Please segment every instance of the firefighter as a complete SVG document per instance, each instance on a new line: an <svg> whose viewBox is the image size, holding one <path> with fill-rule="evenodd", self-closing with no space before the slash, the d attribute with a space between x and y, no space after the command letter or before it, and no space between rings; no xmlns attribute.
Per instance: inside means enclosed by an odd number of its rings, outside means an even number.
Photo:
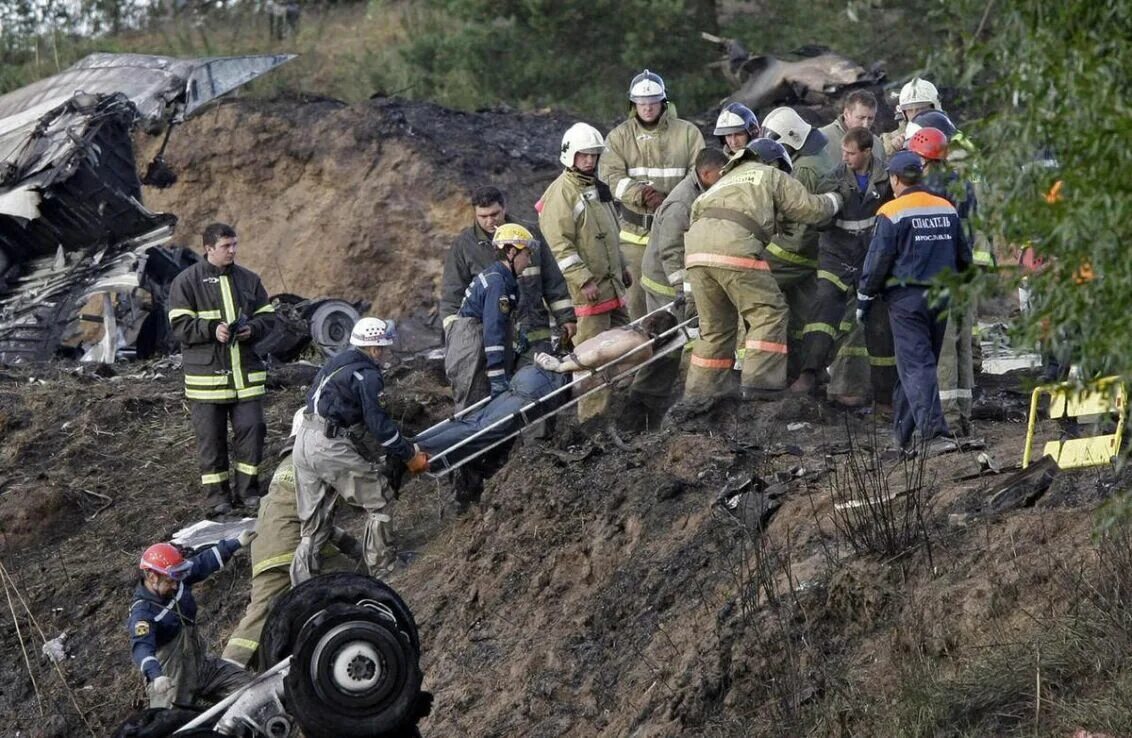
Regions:
<svg viewBox="0 0 1132 738"><path fill-rule="evenodd" d="M940 404L937 377L937 363L947 323L947 301L942 295L928 295L932 283L943 271L963 271L971 264L971 252L954 205L923 186L923 161L912 151L894 153L887 166L895 199L882 206L878 212L876 226L859 281L856 312L859 323L865 320L878 296L885 300L894 339L898 378L894 393L894 440L903 449L910 452L916 431L928 456L956 449Z"/></svg>
<svg viewBox="0 0 1132 738"><path fill-rule="evenodd" d="M234 539L225 539L188 559L171 543L157 543L147 548L139 563L140 581L135 589L127 623L132 658L146 680L146 692L150 708L168 708L174 705L193 705L205 700L218 701L251 681L251 675L234 664L207 655L204 642L197 628L198 619L197 604L192 593L192 586L220 570L239 549L248 545L255 534L246 530Z"/></svg>
<svg viewBox="0 0 1132 738"><path fill-rule="evenodd" d="M258 276L235 263L238 239L234 228L222 223L212 223L202 233L205 260L178 274L170 288L168 317L175 337L181 342L186 399L191 400L191 418L197 441L202 485L206 494L206 504L219 515L230 511L233 503L253 509L259 502L258 476L266 432L262 399L265 394L266 367L251 346L270 332L274 322L274 309ZM227 423L233 427L235 487L234 495L229 484L230 479Z"/></svg>
<svg viewBox="0 0 1132 738"><path fill-rule="evenodd" d="M891 393L895 378L895 360L886 317L876 310L869 320L865 337L851 319L857 279L870 243L877 210L891 197L888 174L879 158L873 155L874 137L865 127L851 128L841 139L842 163L834 172L845 204L831 227L820 234L817 279L813 314L803 342L803 370L790 388L792 392L805 393L816 389L818 376L833 362L834 368L830 398L848 407L864 404L864 386L871 381L874 401L883 408L891 405ZM840 338L841 346L837 356L833 352L835 344ZM868 346L862 357L853 355ZM848 315L850 324L843 327L843 319Z"/></svg>
<svg viewBox="0 0 1132 738"><path fill-rule="evenodd" d="M367 431L386 453L385 466L404 464L413 475L427 470L428 456L412 446L402 435L381 404L384 382L380 366L385 351L397 338L392 322L369 316L358 321L350 335L351 348L331 358L313 379L293 453L301 537L290 567L292 585L298 585L320 571L320 552L333 533L334 508L339 495L368 513L363 540L363 558L371 575L390 569L397 557L389 535L390 517L384 510L394 494L381 466L364 459L357 447Z"/></svg>
<svg viewBox="0 0 1132 738"><path fill-rule="evenodd" d="M468 286L456 319L448 328L445 361L445 372L453 388L456 409L461 410L489 395L494 397L506 390L514 362L512 343L515 316L519 306L519 289L516 277L529 266L533 237L529 230L519 224L505 224L496 229L492 243L496 253L496 261L477 275Z"/></svg>
<svg viewBox="0 0 1132 738"><path fill-rule="evenodd" d="M679 119L675 108L668 100L665 84L660 76L646 69L634 77L629 88L629 99L633 107L630 117L610 132L605 153L600 162L600 179L608 184L619 207L621 221L620 238L623 257L632 277L628 293L628 311L631 319L637 319L645 313L645 299L640 283L641 263L656 212L666 196L691 171L695 156L704 146L703 136L692 123Z"/></svg>
<svg viewBox="0 0 1132 738"><path fill-rule="evenodd" d="M280 459L258 512L255 528L257 535L251 542L250 552L252 576L250 598L243 617L230 636L222 653L222 659L245 668L250 668L259 648L261 634L269 612L276 598L290 589L289 567L301 538L296 496L295 473L291 450L305 409L300 409L294 414L288 443L281 452ZM322 565L327 570L350 570L362 559L360 542L336 526L331 535L331 542L335 550Z"/></svg>
<svg viewBox="0 0 1132 738"><path fill-rule="evenodd" d="M535 208L539 211L539 226L567 282L578 319L578 329L573 341L579 343L611 327L626 325L629 321L625 293L633 278L624 262L619 244L619 225L611 190L597 175L598 162L605 150L605 143L600 133L587 123L576 123L567 130L562 139L560 159L565 169L543 194ZM603 412L608 403L608 390L592 394L578 403L579 419L584 421Z"/></svg>
<svg viewBox="0 0 1132 738"><path fill-rule="evenodd" d="M741 376L741 393L744 398L773 397L787 387L787 305L765 257L776 221L781 216L798 223L817 224L832 218L842 203L836 192L812 196L803 185L784 172L761 162L752 149L761 138L728 162L719 181L692 204L691 225L685 237L685 264L700 319L700 335L693 349L685 390L687 397L714 397L725 393L736 345L738 313L746 327L746 353Z"/></svg>
<svg viewBox="0 0 1132 738"><path fill-rule="evenodd" d="M740 103L730 103L723 108L717 118L713 135L719 137L720 144L726 154L730 156L745 148L753 140L760 137L761 130L757 116L746 106Z"/></svg>
<svg viewBox="0 0 1132 738"><path fill-rule="evenodd" d="M925 111L942 109L939 93L934 84L919 77L915 77L901 88L898 99L897 115L898 125L897 129L882 135L886 157L904 148L907 140L912 136L906 132L907 125Z"/></svg>
<svg viewBox="0 0 1132 738"><path fill-rule="evenodd" d="M466 290L474 277L494 263L497 255L492 240L497 228L508 223L516 223L528 229L535 239L530 250L531 264L517 277L519 286L519 309L516 317L517 356L520 365L528 363L535 353L551 350L551 319L561 332L562 341L567 344L576 332L576 319L566 283L547 245L533 226L509 218L505 196L497 187L483 185L472 193L471 201L475 221L455 239L445 261L439 305L439 312L445 332L456 318Z"/></svg>
<svg viewBox="0 0 1132 738"><path fill-rule="evenodd" d="M697 154L693 171L671 192L657 211L653 229L643 257L641 281L646 295L646 312L651 313L680 296L685 299L684 318L695 316L694 299L685 287L684 236L690 224L690 214L693 201L717 182L729 158L722 150L705 148ZM630 408L642 411L626 413L629 425L657 428L669 402L679 371L681 356L675 352L638 371L630 389Z"/></svg>
<svg viewBox="0 0 1132 738"><path fill-rule="evenodd" d="M819 130L828 139L827 152L834 161L842 161L841 141L846 132L851 128L861 127L871 131L877 114L878 102L874 94L868 90L858 89L850 92L844 100L842 112L834 121ZM882 138L874 134L871 152L874 159L880 162L882 172L885 155Z"/></svg>
<svg viewBox="0 0 1132 738"><path fill-rule="evenodd" d="M785 221L778 224L778 231L766 248L766 259L788 305L790 321L788 339L791 349L787 374L793 379L801 372L802 351L801 344L807 330L816 330L810 323L816 279L819 233L815 228L802 223ZM833 191L837 186L832 173L837 163L828 155L825 135L805 122L793 109L782 107L770 112L763 125L765 135L783 145L790 154L794 177L812 194L821 194Z"/></svg>

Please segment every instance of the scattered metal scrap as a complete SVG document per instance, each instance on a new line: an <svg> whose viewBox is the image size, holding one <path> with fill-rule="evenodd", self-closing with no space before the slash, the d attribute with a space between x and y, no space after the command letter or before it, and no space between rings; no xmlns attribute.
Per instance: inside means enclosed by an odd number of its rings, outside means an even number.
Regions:
<svg viewBox="0 0 1132 738"><path fill-rule="evenodd" d="M49 360L60 353L82 356L95 361L112 361L122 351L137 351L138 335L151 328L154 348L161 346L160 326L164 320L161 289L176 272L161 262L176 219L172 214L150 212L142 203L142 181L138 178L132 136L138 127L157 135L201 111L207 103L290 60L293 54L189 59L102 53L89 56L65 71L0 97L0 363ZM170 182L167 172L157 179ZM183 254L172 251L174 261Z"/></svg>

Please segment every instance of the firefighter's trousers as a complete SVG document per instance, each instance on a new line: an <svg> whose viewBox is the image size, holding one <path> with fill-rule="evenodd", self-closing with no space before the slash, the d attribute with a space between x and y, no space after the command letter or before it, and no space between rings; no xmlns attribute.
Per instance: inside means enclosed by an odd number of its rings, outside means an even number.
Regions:
<svg viewBox="0 0 1132 738"><path fill-rule="evenodd" d="M317 574L321 568L320 553L331 538L335 505L339 496L364 509L368 513L363 541L363 557L370 574L375 576L394 562L396 555L389 528L391 519L384 509L393 500L393 493L380 465L364 460L348 437L327 438L327 422L315 414L306 414L296 439L293 455L297 487L297 503L301 537L290 568L292 584L297 585Z"/></svg>
<svg viewBox="0 0 1132 738"><path fill-rule="evenodd" d="M687 272L699 315L700 334L693 348L685 390L686 397L707 397L727 392L730 372L734 360L738 333L737 311L746 331L745 354L740 382L743 388L774 391L785 389L787 381L787 328L788 318L786 302L766 262L751 259L751 268L735 269L698 265L688 267Z"/></svg>
<svg viewBox="0 0 1132 738"><path fill-rule="evenodd" d="M202 485L210 502L230 501L237 502L260 495L258 477L266 433L266 426L262 399L257 398L226 403L216 403L193 401L191 405L191 419L197 441ZM234 437L232 466L235 474L235 497L230 500L228 426L230 421L232 426Z"/></svg>

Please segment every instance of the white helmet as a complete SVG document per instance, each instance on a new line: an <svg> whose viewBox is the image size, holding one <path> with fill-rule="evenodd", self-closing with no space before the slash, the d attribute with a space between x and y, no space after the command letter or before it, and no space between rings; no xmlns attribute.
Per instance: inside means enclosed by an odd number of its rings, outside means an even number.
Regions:
<svg viewBox="0 0 1132 738"><path fill-rule="evenodd" d="M771 112L763 121L763 135L777 141L794 151L800 150L805 143L812 129L811 125L807 123L792 109L788 107L779 107Z"/></svg>
<svg viewBox="0 0 1132 738"><path fill-rule="evenodd" d="M306 407L305 405L297 410L294 415L292 421L289 437L294 438L296 437L301 426Z"/></svg>
<svg viewBox="0 0 1132 738"><path fill-rule="evenodd" d="M560 157L560 162L567 168L574 166L575 155L579 153L592 154L602 154L605 149L605 143L602 134L594 127L585 123L575 123L563 134Z"/></svg>
<svg viewBox="0 0 1132 738"><path fill-rule="evenodd" d="M636 75L631 82L629 89L629 100L634 103L653 103L662 102L667 99L664 81L660 76L645 69L644 71Z"/></svg>
<svg viewBox="0 0 1132 738"><path fill-rule="evenodd" d="M351 345L360 347L369 346L388 346L393 344L397 337L394 322L373 317L366 317L361 319L354 325L349 341Z"/></svg>
<svg viewBox="0 0 1132 738"><path fill-rule="evenodd" d="M899 95L899 104L902 110L906 110L911 106L931 105L936 109L942 109L937 88L929 81L916 77L903 86Z"/></svg>

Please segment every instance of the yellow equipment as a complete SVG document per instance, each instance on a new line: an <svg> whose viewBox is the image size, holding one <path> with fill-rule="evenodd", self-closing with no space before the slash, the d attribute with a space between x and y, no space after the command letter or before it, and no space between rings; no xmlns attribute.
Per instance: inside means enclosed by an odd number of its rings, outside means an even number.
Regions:
<svg viewBox="0 0 1132 738"><path fill-rule="evenodd" d="M1031 462L1037 418L1039 397L1043 394L1050 395L1049 418L1054 419L1066 417L1080 418L1115 414L1117 419L1115 432L1111 434L1046 442L1042 455L1052 456L1061 469L1106 465L1118 454L1127 416L1126 389L1119 377L1105 377L1083 387L1071 382L1037 386L1032 392L1027 433L1022 462L1023 469Z"/></svg>

